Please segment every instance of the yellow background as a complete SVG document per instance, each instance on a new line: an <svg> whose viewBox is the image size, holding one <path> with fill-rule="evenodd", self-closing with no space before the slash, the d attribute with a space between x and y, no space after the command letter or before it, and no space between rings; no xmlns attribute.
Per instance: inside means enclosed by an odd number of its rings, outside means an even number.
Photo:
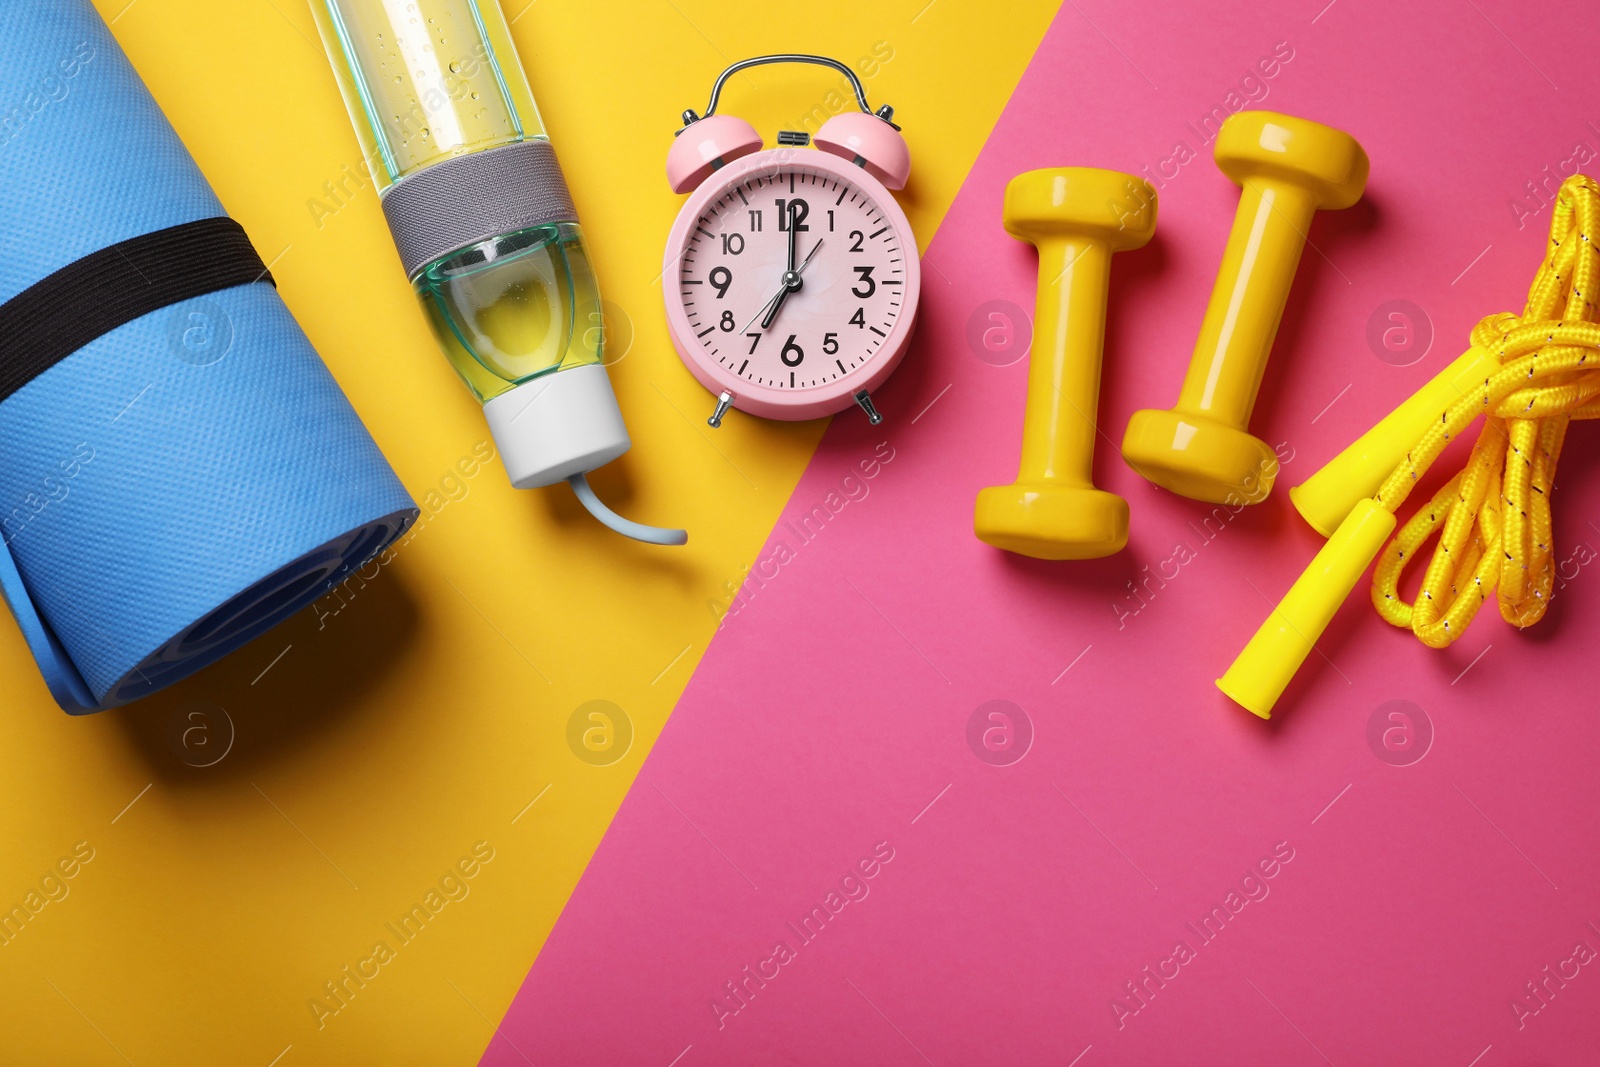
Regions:
<svg viewBox="0 0 1600 1067"><path fill-rule="evenodd" d="M518 48L577 200L603 291L633 342L612 373L636 448L594 477L602 496L633 519L690 528L687 549L648 549L603 532L563 489L515 493L496 462L455 484L448 477L487 435L480 412L435 349L403 277L305 0L98 0L102 13L229 209L270 264L283 295L417 500L448 483L456 493L336 615L308 611L203 674L131 708L74 720L53 707L14 626L0 622L0 675L6 696L0 779L6 838L0 862L0 911L21 903L59 859L86 840L95 855L0 953L0 1060L7 1064L468 1064L476 1062L716 629L712 607L758 552L825 426L763 423L735 412L717 433L703 425L712 401L681 367L665 334L657 279L664 237L681 201L665 185L663 157L683 107L703 109L714 74L734 59L772 51L818 51L854 64L884 41L894 55L866 85L873 104L893 103L913 149L913 180L902 200L924 248L1046 28L1059 0L764 3L720 4L702 0L505 0ZM386 931L482 840L495 858L319 1030L309 1001L394 934ZM754 71L732 83L723 104L772 137L840 84L828 71L790 67ZM625 708L636 735L624 759L602 768L578 760L566 742L568 716L595 698ZM187 762L226 743L224 712L237 734L221 762L198 769ZM329 198L324 182L343 183L342 205ZM624 1023L627 1005L595 1004Z"/></svg>

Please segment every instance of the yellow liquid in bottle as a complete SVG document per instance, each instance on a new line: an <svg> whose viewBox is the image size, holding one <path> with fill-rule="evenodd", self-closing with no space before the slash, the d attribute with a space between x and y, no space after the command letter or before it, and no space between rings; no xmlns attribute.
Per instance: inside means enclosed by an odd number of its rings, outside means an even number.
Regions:
<svg viewBox="0 0 1600 1067"><path fill-rule="evenodd" d="M566 223L524 230L486 241L429 265L417 278L415 288L437 340L461 378L481 401L487 401L523 382L549 372L603 361L604 341L599 294L585 254L578 224Z"/></svg>

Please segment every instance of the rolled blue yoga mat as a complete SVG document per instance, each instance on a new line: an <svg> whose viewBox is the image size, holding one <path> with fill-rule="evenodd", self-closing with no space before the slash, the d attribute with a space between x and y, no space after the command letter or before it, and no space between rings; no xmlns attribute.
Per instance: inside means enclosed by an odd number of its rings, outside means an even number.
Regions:
<svg viewBox="0 0 1600 1067"><path fill-rule="evenodd" d="M88 0L0 0L0 326L0 406L0 585L56 701L75 714L125 703L169 685L232 651L303 608L401 535L418 510L295 321L240 232L227 214ZM154 292L195 292L77 343L75 338L123 303L151 302ZM22 325L51 322L33 338Z"/></svg>

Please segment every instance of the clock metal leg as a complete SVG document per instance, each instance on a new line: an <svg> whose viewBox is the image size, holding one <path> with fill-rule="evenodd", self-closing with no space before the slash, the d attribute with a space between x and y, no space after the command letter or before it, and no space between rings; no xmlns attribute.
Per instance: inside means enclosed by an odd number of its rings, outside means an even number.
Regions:
<svg viewBox="0 0 1600 1067"><path fill-rule="evenodd" d="M883 421L883 417L876 409L867 391L861 390L855 394L854 399L866 414L870 424L874 426L878 425Z"/></svg>
<svg viewBox="0 0 1600 1067"><path fill-rule="evenodd" d="M713 415L708 420L708 425L714 428L719 428L725 415L731 406L734 398L730 392L724 391L719 395Z"/></svg>

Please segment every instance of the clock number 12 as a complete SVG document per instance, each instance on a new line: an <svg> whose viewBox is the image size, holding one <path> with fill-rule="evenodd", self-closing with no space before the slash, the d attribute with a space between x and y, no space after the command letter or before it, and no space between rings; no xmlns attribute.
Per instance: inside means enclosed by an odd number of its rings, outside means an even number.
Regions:
<svg viewBox="0 0 1600 1067"><path fill-rule="evenodd" d="M810 227L805 221L809 214L809 205L806 200L797 198L793 199L777 198L776 202L780 232L788 232L792 224L795 232L807 232Z"/></svg>

